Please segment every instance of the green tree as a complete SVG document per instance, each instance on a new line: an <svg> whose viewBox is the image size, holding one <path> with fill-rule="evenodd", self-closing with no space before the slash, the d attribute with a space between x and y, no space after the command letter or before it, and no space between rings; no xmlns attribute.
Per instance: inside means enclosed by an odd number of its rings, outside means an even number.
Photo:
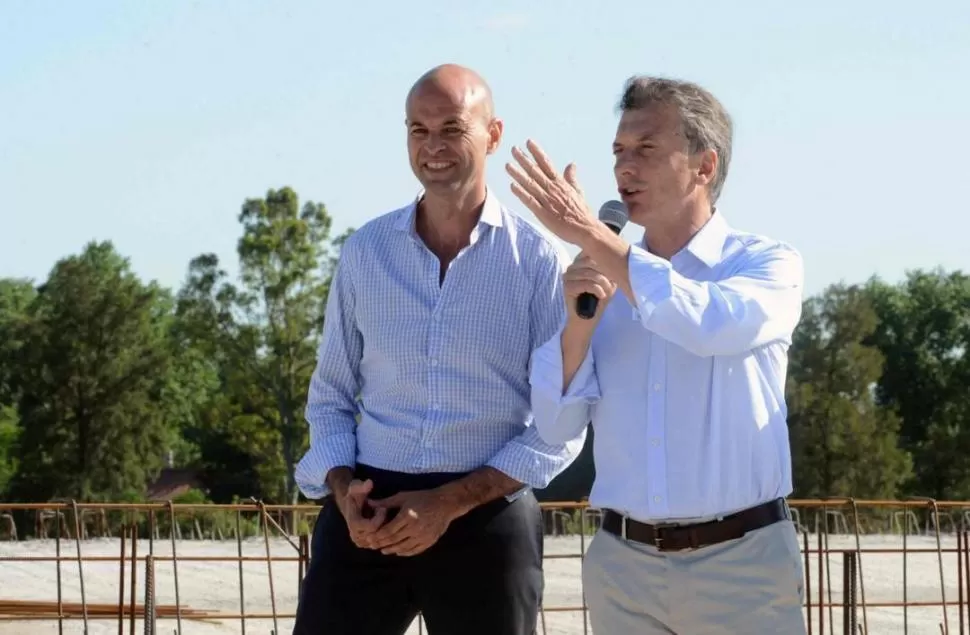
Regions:
<svg viewBox="0 0 970 635"><path fill-rule="evenodd" d="M19 335L27 316L27 309L36 294L33 284L28 280L0 279L0 498L2 498L11 479L16 471L18 463L16 446L19 435L19 425L16 407L19 395L14 383L17 373L16 359L22 346Z"/></svg>
<svg viewBox="0 0 970 635"><path fill-rule="evenodd" d="M796 497L850 496L872 498L892 498L911 468L909 456L897 447L898 420L891 411L876 403L874 389L882 371L883 359L878 349L865 343L877 327L878 319L864 290L856 286L832 285L819 296L804 302L802 321L796 331L791 349L787 395Z"/></svg>
<svg viewBox="0 0 970 635"><path fill-rule="evenodd" d="M941 498L966 498L970 495L970 379L970 278L961 272L911 271L901 284L889 285L875 278L866 285L880 322L869 340L882 352L886 360L877 391L878 401L899 413L902 419L901 445L914 455L914 477L906 486L907 493Z"/></svg>
<svg viewBox="0 0 970 635"><path fill-rule="evenodd" d="M293 478L293 468L307 446L307 428L302 416L309 381L316 361L316 351L330 279L340 246L349 233L331 241L331 218L323 204L308 202L300 206L297 194L290 188L269 191L265 198L245 200L238 218L243 228L237 247L240 266L239 285L232 284L215 255L205 254L191 261L187 280L180 293L178 314L192 343L219 360L226 396L214 420L210 420L206 429L195 431L226 450L233 448L252 457L266 496L296 501L298 493Z"/></svg>
<svg viewBox="0 0 970 635"><path fill-rule="evenodd" d="M4 499L9 484L17 470L19 463L17 459L16 448L19 435L19 428L16 410L8 405L0 405L0 500Z"/></svg>
<svg viewBox="0 0 970 635"><path fill-rule="evenodd" d="M169 437L161 401L170 361L165 340L172 302L155 284L143 284L109 242L88 244L81 255L60 260L28 308L29 318L17 332L23 344L17 353L14 385L17 390L21 433L19 443L20 467L13 486L19 498L34 499L68 497L86 500L115 498L140 493L161 464Z"/></svg>

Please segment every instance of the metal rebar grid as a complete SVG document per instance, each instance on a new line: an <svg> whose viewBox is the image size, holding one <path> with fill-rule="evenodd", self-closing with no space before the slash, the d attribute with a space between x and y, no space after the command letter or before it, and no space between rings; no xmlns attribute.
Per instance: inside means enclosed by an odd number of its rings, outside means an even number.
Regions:
<svg viewBox="0 0 970 635"><path fill-rule="evenodd" d="M0 589L3 585L3 564L31 562L38 567L56 566L56 588L51 588L51 601L29 603L12 601L0 590L0 622L48 621L57 623L62 634L64 622L82 620L86 632L90 620L116 620L120 635L127 617L131 635L135 634L135 614L146 616L146 634L154 621L175 620L175 632L182 633L182 622L200 619L237 622L242 633L280 631L280 621L295 617L295 605L310 557L309 542L317 505L270 505L257 501L236 505L176 504L70 503L0 503L0 517L6 519L0 542L52 540L54 554L0 550ZM966 632L970 617L970 502L923 499L887 501L827 499L789 501L800 536L808 633L835 633L841 620L843 633L869 633L872 611L902 610L900 633L909 633L914 609L937 608L941 633ZM581 502L542 503L547 538L576 538L578 551L547 553L545 561L575 560L577 568L598 525L599 513ZM238 610L216 610L202 606L204 597L183 597L182 588L198 588L182 581L199 564L229 563L237 571L217 582L238 587ZM887 557L902 561L902 572L893 567L892 578L902 580L902 599L872 596L866 572L876 566L885 575ZM118 566L114 602L93 602L85 580L100 578L92 572L113 562ZM578 588L579 603L542 606L539 627L546 633L554 616L566 613L578 614L584 634L590 630L582 588ZM926 592L927 575L923 574L921 596L915 597L913 561L933 557L938 574L936 598ZM168 579L160 588L165 595L174 586L175 606L159 603L155 591L161 566ZM222 553L199 554L191 544L209 540L227 547ZM108 536L120 541L118 547L93 554L95 544ZM74 593L72 584L80 584L81 603L66 601ZM155 542L167 543L171 553L156 553ZM245 579L259 570L250 567L263 567L259 582ZM63 540L74 542L72 552L62 553ZM285 603L279 605L278 594L295 591ZM944 569L955 571L955 580L948 581ZM137 543L149 539L147 554ZM144 608L136 605L136 596L144 596ZM296 580L284 569L294 565ZM90 532L84 522L98 525ZM269 608L248 608L261 603ZM837 582L841 567L843 585ZM253 625L260 619L267 627ZM880 535L887 540L869 540ZM13 521L15 530L5 529Z"/></svg>

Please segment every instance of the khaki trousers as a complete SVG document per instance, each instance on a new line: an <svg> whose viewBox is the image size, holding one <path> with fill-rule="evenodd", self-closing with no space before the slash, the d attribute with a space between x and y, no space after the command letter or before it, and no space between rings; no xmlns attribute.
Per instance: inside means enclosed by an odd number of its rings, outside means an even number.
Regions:
<svg viewBox="0 0 970 635"><path fill-rule="evenodd" d="M797 534L791 521L782 521L749 533L739 539L698 549L679 552L662 552L651 546L625 540L601 530L594 536L583 563L583 584L593 632L597 635L803 635L806 631L803 612L804 580Z"/></svg>

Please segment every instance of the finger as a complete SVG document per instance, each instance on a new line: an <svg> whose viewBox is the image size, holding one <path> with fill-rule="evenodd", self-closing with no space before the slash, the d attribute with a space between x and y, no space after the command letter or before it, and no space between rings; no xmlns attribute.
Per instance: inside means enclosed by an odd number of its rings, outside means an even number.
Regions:
<svg viewBox="0 0 970 635"><path fill-rule="evenodd" d="M589 282L585 282L583 285L578 283L566 286L565 293L567 297L572 297L577 296L583 293L589 293L602 300L609 296L607 289L608 287L598 284Z"/></svg>
<svg viewBox="0 0 970 635"><path fill-rule="evenodd" d="M531 211L541 220L544 214L544 208L535 197L518 183L513 181L509 186L514 195Z"/></svg>
<svg viewBox="0 0 970 635"><path fill-rule="evenodd" d="M381 550L383 554L388 555L408 556L424 550L425 546L425 541L416 536L408 536L400 541Z"/></svg>
<svg viewBox="0 0 970 635"><path fill-rule="evenodd" d="M585 198L577 177L577 169L574 163L570 163L566 168L564 172L564 177L567 182L571 186L584 198Z"/></svg>
<svg viewBox="0 0 970 635"><path fill-rule="evenodd" d="M557 180L558 176L554 173L550 176L540 169L534 161L519 148L513 146L512 154L524 173L528 175L535 183L545 191L548 187L551 181Z"/></svg>
<svg viewBox="0 0 970 635"><path fill-rule="evenodd" d="M348 487L347 494L356 498L365 496L371 492L373 488L373 482L369 479L362 481L356 479L351 481Z"/></svg>
<svg viewBox="0 0 970 635"><path fill-rule="evenodd" d="M397 515L394 519L383 526L373 534L373 542L375 546L379 548L395 542L403 535L410 531L412 524L412 517L404 513Z"/></svg>
<svg viewBox="0 0 970 635"><path fill-rule="evenodd" d="M548 193L533 177L528 174L519 166L511 163L506 163L506 171L512 179L513 183L519 186L520 189L526 192L540 205L544 201Z"/></svg>
<svg viewBox="0 0 970 635"><path fill-rule="evenodd" d="M419 555L427 550L431 545L426 543L420 543L417 547L408 550L399 554L400 557L413 557Z"/></svg>
<svg viewBox="0 0 970 635"><path fill-rule="evenodd" d="M536 164L546 177L554 180L558 178L558 172L555 168L551 160L535 140L528 139L526 143L527 147L533 156Z"/></svg>
<svg viewBox="0 0 970 635"><path fill-rule="evenodd" d="M563 279L567 281L572 280L579 280L602 281L607 279L603 273L597 269L591 266L580 265L571 267L563 274Z"/></svg>
<svg viewBox="0 0 970 635"><path fill-rule="evenodd" d="M386 518L386 509L382 508L374 509L373 515L369 518L362 518L359 524L361 530L370 533L376 532L383 524Z"/></svg>
<svg viewBox="0 0 970 635"><path fill-rule="evenodd" d="M411 525L406 525L399 530L383 539L376 538L376 535L372 535L371 542L373 548L383 550L391 548L408 539L412 538L417 533L418 527Z"/></svg>
<svg viewBox="0 0 970 635"><path fill-rule="evenodd" d="M376 509L382 509L397 508L403 506L406 500L406 495L403 493L399 493L380 499L371 499L370 504Z"/></svg>

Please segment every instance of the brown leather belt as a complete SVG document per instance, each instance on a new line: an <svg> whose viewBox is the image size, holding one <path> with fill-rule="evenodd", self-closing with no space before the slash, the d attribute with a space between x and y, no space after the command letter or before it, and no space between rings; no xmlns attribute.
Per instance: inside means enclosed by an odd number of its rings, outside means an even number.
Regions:
<svg viewBox="0 0 970 635"><path fill-rule="evenodd" d="M783 520L791 520L791 514L785 499L779 498L772 501L726 516L721 519L701 523L684 525L674 524L647 524L627 518L612 510L605 510L601 527L606 531L625 539L654 546L661 551L675 551L700 548L740 538L747 533L767 526Z"/></svg>

